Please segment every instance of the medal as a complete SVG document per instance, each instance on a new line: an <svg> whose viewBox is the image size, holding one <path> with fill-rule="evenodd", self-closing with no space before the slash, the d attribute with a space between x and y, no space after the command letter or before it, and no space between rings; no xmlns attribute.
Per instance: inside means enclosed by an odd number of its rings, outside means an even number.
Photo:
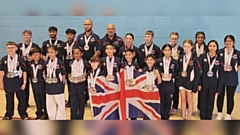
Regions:
<svg viewBox="0 0 240 135"><path fill-rule="evenodd" d="M154 72L152 71L149 72L148 70L146 73L147 77L146 78L146 82L145 89L149 91L153 91L155 89L153 88L155 85L155 79Z"/></svg>
<svg viewBox="0 0 240 135"><path fill-rule="evenodd" d="M182 71L181 74L182 77L185 78L186 78L188 74L187 73L186 71Z"/></svg>
<svg viewBox="0 0 240 135"><path fill-rule="evenodd" d="M213 76L213 72L212 71L208 71L207 74L208 77L212 77Z"/></svg>
<svg viewBox="0 0 240 135"><path fill-rule="evenodd" d="M208 77L212 77L213 75L212 69L213 69L215 62L217 58L217 57L216 55L214 59L211 64L210 62L211 62L209 54L207 54L208 63L209 67L209 72L208 70L207 75Z"/></svg>
<svg viewBox="0 0 240 135"><path fill-rule="evenodd" d="M78 60L79 61L75 60L74 60L72 65L71 66L71 77L74 78L73 81L74 79L73 83L77 83L85 81L86 79L83 72L84 72L84 64L82 59Z"/></svg>
<svg viewBox="0 0 240 135"><path fill-rule="evenodd" d="M7 67L8 71L6 75L7 78L14 78L15 76L19 76L19 74L17 70L16 71L17 67L18 56L16 53L15 56L11 59L10 55L8 55L7 62Z"/></svg>
<svg viewBox="0 0 240 135"><path fill-rule="evenodd" d="M86 51L90 50L89 49L89 45L87 44L85 44L84 49Z"/></svg>
<svg viewBox="0 0 240 135"><path fill-rule="evenodd" d="M125 69L126 85L130 86L135 85L136 82L134 78L134 66L133 66L130 64L128 64Z"/></svg>
<svg viewBox="0 0 240 135"><path fill-rule="evenodd" d="M6 77L9 78L14 78L15 77L15 73L13 72L8 72L7 74L6 72Z"/></svg>
<svg viewBox="0 0 240 135"><path fill-rule="evenodd" d="M48 82L49 84L53 83L57 83L58 81L57 77L56 79L56 75L57 61L59 59L55 58L53 61L51 60L50 59L47 65L47 77L48 81L45 82Z"/></svg>
<svg viewBox="0 0 240 135"><path fill-rule="evenodd" d="M46 83L50 84L54 83L53 82L52 78L46 78Z"/></svg>
<svg viewBox="0 0 240 135"><path fill-rule="evenodd" d="M107 74L106 79L108 81L114 81L115 77L113 75L113 66L115 58L113 55L111 62L109 58L110 57L106 57L106 62L107 66L106 64L107 68L107 72L108 76Z"/></svg>
<svg viewBox="0 0 240 135"><path fill-rule="evenodd" d="M186 78L188 74L186 71L187 71L188 64L190 60L191 54L191 53L188 54L183 57L183 71L181 72L181 76L184 78Z"/></svg>
<svg viewBox="0 0 240 135"><path fill-rule="evenodd" d="M107 81L114 81L115 77L112 75L107 75L106 78Z"/></svg>
<svg viewBox="0 0 240 135"><path fill-rule="evenodd" d="M38 78L34 77L33 79L32 77L32 82L35 83L39 82L38 81Z"/></svg>
<svg viewBox="0 0 240 135"><path fill-rule="evenodd" d="M73 44L74 46L75 42L74 40L70 46L68 42L66 44L67 54L66 59L69 59L67 60L72 59L73 59L72 56L73 48Z"/></svg>
<svg viewBox="0 0 240 135"><path fill-rule="evenodd" d="M225 49L224 52L225 50L224 55L224 71L230 72L231 70L232 72L232 68L231 64L232 56L234 51L233 47L232 49L228 54L227 49L226 47Z"/></svg>
<svg viewBox="0 0 240 135"><path fill-rule="evenodd" d="M174 45L176 46L172 48L172 57L176 60L178 60L179 56L178 51L178 45Z"/></svg>
<svg viewBox="0 0 240 135"><path fill-rule="evenodd" d="M145 56L147 56L147 55L152 53L153 47L153 42L150 46L149 50L147 49L147 45L145 44L144 48L145 52Z"/></svg>
<svg viewBox="0 0 240 135"><path fill-rule="evenodd" d="M87 38L88 37L84 34L85 45L84 48L85 51L88 51L90 48L88 44L91 38L92 34Z"/></svg>
<svg viewBox="0 0 240 135"><path fill-rule="evenodd" d="M36 64L36 68L34 64L31 64L33 73L33 77L32 81L33 83L37 83L38 82L37 75L38 70L39 66L37 65Z"/></svg>
<svg viewBox="0 0 240 135"><path fill-rule="evenodd" d="M49 43L51 45L57 45L58 41L58 39L55 39L57 40L53 43L55 44L52 44L52 40L50 38Z"/></svg>
<svg viewBox="0 0 240 135"><path fill-rule="evenodd" d="M89 84L88 83L89 91L91 93L96 93L95 85L96 83L96 79L98 76L100 72L100 69L98 68L95 75L93 74L95 73L90 73L90 77L88 81L90 82L88 82Z"/></svg>
<svg viewBox="0 0 240 135"><path fill-rule="evenodd" d="M199 57L203 52L204 54L204 45L201 45L199 49L199 45L197 43L196 45L196 49L197 57Z"/></svg>
<svg viewBox="0 0 240 135"><path fill-rule="evenodd" d="M22 49L21 47L22 51L22 55L25 61L28 60L30 49L31 51L32 46L32 42L30 42L30 43L27 47L26 49L25 44L26 43L22 43Z"/></svg>
<svg viewBox="0 0 240 135"><path fill-rule="evenodd" d="M166 60L166 59L165 55L163 58L164 68L164 75L162 77L163 81L171 81L171 78L169 74L169 70L171 61L171 58L168 59L170 60Z"/></svg>
<svg viewBox="0 0 240 135"><path fill-rule="evenodd" d="M52 78L52 83L57 83L58 81L59 80L55 77Z"/></svg>
<svg viewBox="0 0 240 135"><path fill-rule="evenodd" d="M96 89L94 87L90 87L89 90L89 92L93 94L96 93Z"/></svg>

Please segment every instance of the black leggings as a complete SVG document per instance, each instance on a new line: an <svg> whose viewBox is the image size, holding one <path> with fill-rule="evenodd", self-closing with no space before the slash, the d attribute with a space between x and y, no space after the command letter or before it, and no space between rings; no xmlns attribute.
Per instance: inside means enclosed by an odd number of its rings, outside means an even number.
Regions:
<svg viewBox="0 0 240 135"><path fill-rule="evenodd" d="M231 114L234 106L234 97L236 89L237 86L223 86L222 92L218 95L217 100L217 106L218 112L222 113L220 112L222 112L224 99L225 94L225 90L226 88L227 98L227 114Z"/></svg>

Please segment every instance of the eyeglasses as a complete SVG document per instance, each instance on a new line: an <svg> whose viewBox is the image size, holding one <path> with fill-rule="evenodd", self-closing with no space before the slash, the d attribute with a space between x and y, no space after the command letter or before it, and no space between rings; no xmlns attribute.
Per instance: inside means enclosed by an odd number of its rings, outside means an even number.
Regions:
<svg viewBox="0 0 240 135"><path fill-rule="evenodd" d="M88 26L93 24L84 24L84 26Z"/></svg>
<svg viewBox="0 0 240 135"><path fill-rule="evenodd" d="M7 47L7 49L15 49L17 47Z"/></svg>

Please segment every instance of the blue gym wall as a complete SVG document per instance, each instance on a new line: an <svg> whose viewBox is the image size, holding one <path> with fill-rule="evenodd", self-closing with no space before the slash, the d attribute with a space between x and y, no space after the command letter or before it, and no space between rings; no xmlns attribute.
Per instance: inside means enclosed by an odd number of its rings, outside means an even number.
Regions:
<svg viewBox="0 0 240 135"><path fill-rule="evenodd" d="M123 37L127 32L131 32L134 34L135 38L134 44L137 46L144 42L144 34L146 30L153 30L155 34L154 42L161 47L165 43L169 42L169 36L170 32L174 31L179 32L180 38L178 43L181 44L185 38L189 38L194 40L195 33L198 31L204 31L206 35L206 42L212 39L217 40L221 48L223 46L223 39L225 35L229 34L233 34L236 39L236 48L240 50L240 46L238 45L240 38L240 17L218 16L135 16L114 16L110 17L96 16L85 17L69 16L18 16L14 17L8 16L0 16L0 56L6 55L5 47L5 43L10 40L18 42L22 42L21 36L21 32L26 29L30 29L33 33L33 41L40 45L44 40L48 39L48 28L50 25L54 25L58 27L59 31L58 38L62 40L66 40L64 31L68 28L75 28L78 34L83 32L83 22L85 18L92 18L94 25L93 31L101 37L103 37L106 32L106 24L111 23L116 24L117 34ZM240 89L237 90L240 92Z"/></svg>

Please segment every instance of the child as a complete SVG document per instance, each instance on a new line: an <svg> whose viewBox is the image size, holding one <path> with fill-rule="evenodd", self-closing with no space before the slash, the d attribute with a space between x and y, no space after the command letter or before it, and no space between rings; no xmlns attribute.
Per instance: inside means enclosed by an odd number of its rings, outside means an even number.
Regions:
<svg viewBox="0 0 240 135"><path fill-rule="evenodd" d="M70 74L68 74L70 93L71 93L70 96L71 100L70 101L71 119L74 120L83 120L84 117L85 97L84 93L87 85L85 79L86 81L87 71L85 71L89 68L88 63L87 61L82 59L83 51L84 50L80 47L76 47L75 49L74 47L73 54L74 60L69 63L70 67L68 73Z"/></svg>
<svg viewBox="0 0 240 135"><path fill-rule="evenodd" d="M154 88L155 86L153 85L156 85L156 86L160 84L161 84L162 80L161 76L159 72L159 68L158 70L155 64L156 62L155 56L152 54L150 54L146 56L145 61L145 62L147 66L143 68L143 73L144 71L147 75L147 77L148 85L152 85ZM149 91L151 88L150 86L150 88Z"/></svg>
<svg viewBox="0 0 240 135"><path fill-rule="evenodd" d="M137 63L141 64L141 55L138 48L137 47L133 45L134 37L135 36L131 33L127 33L125 36L125 46L124 46L119 49L119 53L118 57L120 58L121 62L125 62L126 60L124 56L125 54L125 50L128 49L132 49L134 52L134 56L133 61L137 62Z"/></svg>
<svg viewBox="0 0 240 135"><path fill-rule="evenodd" d="M170 35L170 41L169 45L170 44L172 48L172 55L171 53L172 58L178 61L180 54L181 56L184 52L183 48L179 45L177 45L178 40L179 38L179 34L176 32L171 32ZM172 108L170 112L170 114L174 115L177 112L179 103L179 91L178 87L176 87L173 95L173 103ZM175 81L176 83L177 76L175 76Z"/></svg>
<svg viewBox="0 0 240 135"><path fill-rule="evenodd" d="M121 66L120 72L124 70L126 71L125 74L126 84L130 86L130 85L134 85L135 81L133 80L135 79L134 75L134 71L137 70L140 72L142 72L142 70L139 66L137 62L133 61L134 53L135 52L131 49L126 49L125 52L125 56L126 62L121 63L121 64L120 68Z"/></svg>
<svg viewBox="0 0 240 135"><path fill-rule="evenodd" d="M33 49L31 53L32 61L30 62L31 70L30 68L31 74L31 82L32 86L33 94L37 109L36 113L37 117L35 118L36 120L41 119L48 119L46 107L46 86L44 78L43 73L45 69L45 62L42 58L41 60L41 48L37 47Z"/></svg>
<svg viewBox="0 0 240 135"><path fill-rule="evenodd" d="M120 60L119 58L114 56L114 52L116 51L114 45L110 44L108 44L107 46L106 44L106 48L105 51L107 55L107 57L103 57L101 60L102 65L102 69L105 74L107 82L108 81L113 81L115 80L115 76L113 75L116 75L119 71L120 64Z"/></svg>
<svg viewBox="0 0 240 135"><path fill-rule="evenodd" d="M234 44L235 44L235 40L234 36L230 35L227 35L224 39L225 44L225 48L224 48L220 50L220 56L223 56L224 58L224 78L226 78L224 81L222 91L218 96L217 99L217 103L218 115L216 119L219 120L223 119L222 118L222 111L225 93L226 90L227 94L227 113L224 119L225 120L231 120L231 114L234 107L234 96L236 89L238 85L238 72L240 69L240 54L239 50L235 49Z"/></svg>
<svg viewBox="0 0 240 135"><path fill-rule="evenodd" d="M223 85L223 72L224 74L223 65L223 57L218 54L219 48L218 50L218 45L217 41L213 40L212 40L208 43L206 53L200 55L200 60L202 64L202 75L200 81L200 86L198 86L198 90L202 91L201 92L200 98L201 96L200 105L200 116L201 120L210 120L212 119L212 115L214 104L215 98L215 94L217 94L221 93Z"/></svg>
<svg viewBox="0 0 240 135"><path fill-rule="evenodd" d="M28 120L29 118L27 112L26 113L27 107L25 95L26 80L27 78L26 72L27 68L24 59L16 54L17 48L17 44L12 41L8 41L6 45L6 49L8 53L9 54L5 56L1 59L0 64L0 89L5 91L6 101L6 112L4 117L3 120L11 120L13 115L14 115L14 94L16 93L17 98L18 102L18 112L22 120Z"/></svg>
<svg viewBox="0 0 240 135"><path fill-rule="evenodd" d="M195 41L196 39L195 44L194 52L195 51L194 53L198 56L196 57L198 57L205 52L206 52L207 47L204 41L205 39L205 33L202 31L198 31L195 36ZM201 95L200 93L202 92L198 91L198 100L197 107L199 111L200 109L200 98L201 100L200 95Z"/></svg>
<svg viewBox="0 0 240 135"><path fill-rule="evenodd" d="M30 81L29 83L30 77L30 71L31 67L30 66L31 58L30 54L32 49L36 47L40 47L35 43L34 43L31 41L32 37L32 32L29 30L24 30L22 33L22 35L23 43L18 44L18 48L17 52L20 57L24 57L22 58L24 59L27 66L27 81L25 91L26 96L26 100L27 106L31 106L29 104L29 91Z"/></svg>
<svg viewBox="0 0 240 135"><path fill-rule="evenodd" d="M64 120L66 119L65 108L64 91L64 87L66 72L63 62L57 58L58 50L57 46L52 45L47 48L49 59L46 66L46 94L47 92L46 98L46 102L48 115L50 120Z"/></svg>
<svg viewBox="0 0 240 135"><path fill-rule="evenodd" d="M198 59L192 52L193 47L194 45L192 41L193 40L188 39L183 42L183 45L185 53L185 54L180 56L179 61L179 68L180 66L179 72L180 70L178 77L177 82L176 84L179 88L181 99L182 119L185 120L185 119L190 120L193 110L193 96L197 91L197 89L201 73L201 67L200 63ZM186 117L186 103L188 103L188 112L187 119Z"/></svg>
<svg viewBox="0 0 240 135"><path fill-rule="evenodd" d="M171 108L171 104L173 96L173 94L175 90L175 80L178 70L178 61L171 57L172 51L172 46L169 44L165 44L162 48L163 56L164 54L163 58L161 58L157 59L157 67L159 68L162 78L162 82L159 87L161 100L161 119L164 120L169 120L170 115L169 114Z"/></svg>
<svg viewBox="0 0 240 135"><path fill-rule="evenodd" d="M96 91L95 82L96 84L96 79L99 75L100 76L104 75L104 73L105 72L101 71L100 66L100 59L101 58L97 57L93 56L95 57L90 58L89 63L90 61L91 69L88 73L88 91L91 93L95 93Z"/></svg>
<svg viewBox="0 0 240 135"><path fill-rule="evenodd" d="M160 57L160 48L156 45L153 43L154 32L150 30L148 30L147 32L146 30L145 37L145 43L139 46L139 52L141 52L141 56L144 58L149 54L154 54L154 55L156 59ZM145 67L146 66L144 62L145 61L143 61L142 60L141 67Z"/></svg>
<svg viewBox="0 0 240 135"><path fill-rule="evenodd" d="M76 42L74 40L76 32L74 29L68 29L65 31L66 35L67 41L63 43L61 50L62 48L62 55L65 66L67 72L71 70L69 70L70 68L69 63L74 59L73 56L73 51L76 46ZM70 89L68 76L66 76L68 89L68 101L66 103L66 107L69 107L70 105Z"/></svg>

